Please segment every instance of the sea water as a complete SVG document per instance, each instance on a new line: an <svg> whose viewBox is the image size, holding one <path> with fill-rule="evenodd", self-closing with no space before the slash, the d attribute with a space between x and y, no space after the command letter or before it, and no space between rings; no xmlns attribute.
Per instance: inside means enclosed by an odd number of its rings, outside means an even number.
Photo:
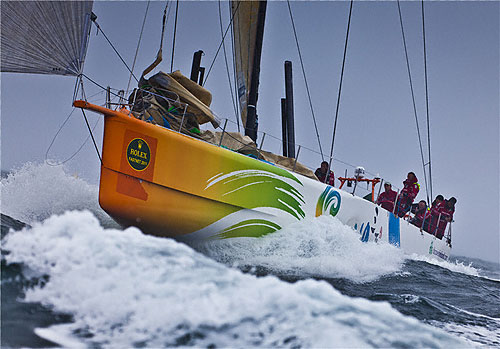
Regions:
<svg viewBox="0 0 500 349"><path fill-rule="evenodd" d="M120 229L97 205L97 187L68 174L61 167L27 164L2 180L2 312L1 347L169 347L173 346L220 347L454 347L500 346L500 276L498 264L458 257L446 262L404 253L391 245L360 242L358 235L335 218L327 217L301 221L267 237L188 246L170 239L145 236L136 228Z"/></svg>

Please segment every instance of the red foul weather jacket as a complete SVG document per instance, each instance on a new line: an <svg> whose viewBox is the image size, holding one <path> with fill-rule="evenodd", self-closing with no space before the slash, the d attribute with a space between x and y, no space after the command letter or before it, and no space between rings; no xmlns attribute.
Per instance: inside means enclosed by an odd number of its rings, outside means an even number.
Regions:
<svg viewBox="0 0 500 349"><path fill-rule="evenodd" d="M448 222L450 222L453 220L453 216L455 209L454 207L449 207L445 204L444 203L441 209L441 219L439 220L438 227L436 233L436 237L440 239L444 236L445 230Z"/></svg>
<svg viewBox="0 0 500 349"><path fill-rule="evenodd" d="M436 231L438 224L438 220L439 220L443 221L444 219L441 214L441 218L440 220L440 215L443 211L444 207L444 202L445 201L437 203L433 203L430 210L426 213L425 218L425 230L434 235L436 233L437 236L437 231Z"/></svg>
<svg viewBox="0 0 500 349"><path fill-rule="evenodd" d="M377 200L377 204L381 205L381 207L391 212L393 212L394 208L394 204L396 200L397 192L391 189L389 192L385 191L380 194Z"/></svg>
<svg viewBox="0 0 500 349"><path fill-rule="evenodd" d="M315 172L316 177L318 178L320 182L325 183L325 173L322 172L320 168L318 168ZM333 171L330 171L328 180L327 180L326 184L333 186L334 186L334 175Z"/></svg>
<svg viewBox="0 0 500 349"><path fill-rule="evenodd" d="M412 201L414 200L418 193L420 188L420 186L416 177L415 177L413 181L411 181L407 179L403 182L404 186L402 190L400 195L404 197L405 196L409 197Z"/></svg>
<svg viewBox="0 0 500 349"><path fill-rule="evenodd" d="M422 209L417 209L414 217L410 222L418 227L422 227L423 221L424 223L424 218L427 213L430 210L426 207Z"/></svg>

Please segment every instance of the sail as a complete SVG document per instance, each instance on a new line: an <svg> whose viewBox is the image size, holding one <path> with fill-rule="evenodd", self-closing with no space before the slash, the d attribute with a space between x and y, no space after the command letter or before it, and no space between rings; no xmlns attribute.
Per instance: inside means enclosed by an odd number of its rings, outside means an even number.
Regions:
<svg viewBox="0 0 500 349"><path fill-rule="evenodd" d="M42 74L69 75L77 75L82 71L90 30L93 1L1 1L1 72L35 73Z"/></svg>
<svg viewBox="0 0 500 349"><path fill-rule="evenodd" d="M242 123L247 128L252 128L254 125L247 125L248 106L255 108L260 60L260 54L262 46L262 34L265 15L266 1L231 1L231 11L233 18L233 25L234 55L238 93ZM254 123L256 128L256 119L250 123ZM251 91L255 91L252 99Z"/></svg>

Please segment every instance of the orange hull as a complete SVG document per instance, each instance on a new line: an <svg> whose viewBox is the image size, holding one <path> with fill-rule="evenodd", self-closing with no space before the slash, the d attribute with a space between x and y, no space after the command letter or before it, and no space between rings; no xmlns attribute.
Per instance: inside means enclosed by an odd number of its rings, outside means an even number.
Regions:
<svg viewBox="0 0 500 349"><path fill-rule="evenodd" d="M160 236L176 237L198 231L223 218L240 210L258 208L259 199L247 198L243 200L236 197L227 196L219 190L212 187L207 189L207 182L215 175L240 169L272 167L279 172L287 172L246 156L224 149L165 128L142 121L130 116L128 110L115 111L82 101L76 101L75 106L95 111L105 115L105 121L99 199L100 206L122 226L136 226L147 233ZM142 149L138 148L138 142L142 142ZM257 216L263 213L255 212Z"/></svg>

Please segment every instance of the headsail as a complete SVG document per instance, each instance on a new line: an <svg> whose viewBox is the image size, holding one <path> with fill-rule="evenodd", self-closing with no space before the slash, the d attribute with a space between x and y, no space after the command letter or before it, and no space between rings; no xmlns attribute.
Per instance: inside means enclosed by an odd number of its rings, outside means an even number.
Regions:
<svg viewBox="0 0 500 349"><path fill-rule="evenodd" d="M9 72L66 75L78 75L82 70L90 32L93 1L1 1L1 72Z"/></svg>
<svg viewBox="0 0 500 349"><path fill-rule="evenodd" d="M258 78L260 67L260 55L262 47L262 39L266 5L266 1L232 1L231 6L233 18L234 57L236 68L236 77L241 114L241 118L246 131L245 133L255 140L257 127L256 123L255 106L257 98ZM249 122L247 122L248 111L249 107L253 109L250 114ZM249 133L255 133L255 136Z"/></svg>

